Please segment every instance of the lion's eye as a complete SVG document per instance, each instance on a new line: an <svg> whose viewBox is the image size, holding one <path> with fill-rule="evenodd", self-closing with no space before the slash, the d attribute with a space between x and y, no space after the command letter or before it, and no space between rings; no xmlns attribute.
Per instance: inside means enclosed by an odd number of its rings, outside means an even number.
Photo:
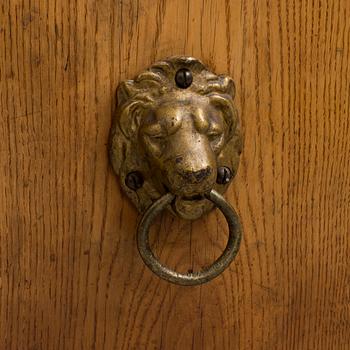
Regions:
<svg viewBox="0 0 350 350"><path fill-rule="evenodd" d="M212 131L209 131L207 134L208 137L210 141L213 141L220 137L222 134L223 133L218 130L213 131L215 130Z"/></svg>
<svg viewBox="0 0 350 350"><path fill-rule="evenodd" d="M165 135L163 134L158 134L154 135L149 135L147 136L153 140L159 140L159 141L164 139L165 137Z"/></svg>
<svg viewBox="0 0 350 350"><path fill-rule="evenodd" d="M221 133L216 131L212 131L214 132L208 132L208 136L211 137L216 137L221 135Z"/></svg>
<svg viewBox="0 0 350 350"><path fill-rule="evenodd" d="M151 138L157 138L158 136L162 136L164 132L162 126L158 123L154 123L150 124L146 124L142 126L141 132L142 134Z"/></svg>

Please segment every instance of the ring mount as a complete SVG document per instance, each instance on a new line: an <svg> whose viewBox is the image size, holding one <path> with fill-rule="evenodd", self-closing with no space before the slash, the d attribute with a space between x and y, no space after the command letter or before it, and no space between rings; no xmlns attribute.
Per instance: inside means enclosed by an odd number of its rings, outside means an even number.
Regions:
<svg viewBox="0 0 350 350"><path fill-rule="evenodd" d="M138 226L137 233L138 248L141 256L144 262L150 269L154 273L161 278L175 284L190 286L206 283L219 275L228 267L238 252L242 236L242 231L238 215L226 200L215 190L211 190L211 192L206 194L206 198L211 201L221 210L227 221L229 229L229 236L227 244L221 256L210 266L202 269L201 271L185 274L180 273L170 269L161 263L155 256L150 248L149 239L149 229L155 218L159 214L172 202L175 197L172 193L165 194L150 206L144 214Z"/></svg>

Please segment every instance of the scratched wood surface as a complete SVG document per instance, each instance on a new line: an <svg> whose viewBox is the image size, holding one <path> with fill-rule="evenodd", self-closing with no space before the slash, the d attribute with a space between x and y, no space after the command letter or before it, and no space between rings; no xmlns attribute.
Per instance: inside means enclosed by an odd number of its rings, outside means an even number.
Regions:
<svg viewBox="0 0 350 350"><path fill-rule="evenodd" d="M0 4L0 341L0 350L77 349L296 349L350 349L350 2L346 0L131 0L127 1L99 0L2 0ZM209 284L197 287L179 287L159 280L146 269L137 253L135 234L138 214L121 191L107 159L107 140L115 103L115 89L120 80L132 77L154 61L175 54L195 55L217 72L231 74L237 85L237 104L245 136L244 150L238 175L226 196L241 215L245 235L239 255L228 271ZM165 263L184 271L210 263L220 252L226 242L227 230L220 214L213 212L208 217L192 223L179 220L165 214L156 222L152 233L155 249Z"/></svg>

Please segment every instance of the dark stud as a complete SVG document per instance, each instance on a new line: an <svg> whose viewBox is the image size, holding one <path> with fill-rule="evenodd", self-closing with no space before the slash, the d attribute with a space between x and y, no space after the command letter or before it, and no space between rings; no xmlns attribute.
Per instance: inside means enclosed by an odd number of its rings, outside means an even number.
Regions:
<svg viewBox="0 0 350 350"><path fill-rule="evenodd" d="M125 182L126 186L133 190L136 190L142 187L143 186L144 180L142 174L138 171L135 171L128 173L125 179Z"/></svg>
<svg viewBox="0 0 350 350"><path fill-rule="evenodd" d="M219 167L217 173L217 177L216 182L219 184L227 184L230 180L232 178L232 174L231 170L227 167L225 166L221 166L223 167Z"/></svg>
<svg viewBox="0 0 350 350"><path fill-rule="evenodd" d="M180 88L185 89L189 87L192 84L193 80L192 72L189 69L185 68L181 68L176 72L175 79L176 85Z"/></svg>

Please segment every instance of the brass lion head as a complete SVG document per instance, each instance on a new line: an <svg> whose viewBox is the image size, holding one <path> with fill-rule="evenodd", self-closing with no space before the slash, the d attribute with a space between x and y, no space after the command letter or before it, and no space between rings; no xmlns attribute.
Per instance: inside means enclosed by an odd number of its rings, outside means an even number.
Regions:
<svg viewBox="0 0 350 350"><path fill-rule="evenodd" d="M237 112L233 104L235 89L233 81L229 76L212 74L197 58L176 56L154 64L146 71L138 75L135 79L122 82L117 91L118 106L115 119L111 131L110 156L114 171L120 176L122 187L138 209L142 212L161 196L169 191L177 197L171 207L172 211L185 219L196 219L211 209L213 205L202 196L213 189L223 194L237 171L242 145Z"/></svg>

